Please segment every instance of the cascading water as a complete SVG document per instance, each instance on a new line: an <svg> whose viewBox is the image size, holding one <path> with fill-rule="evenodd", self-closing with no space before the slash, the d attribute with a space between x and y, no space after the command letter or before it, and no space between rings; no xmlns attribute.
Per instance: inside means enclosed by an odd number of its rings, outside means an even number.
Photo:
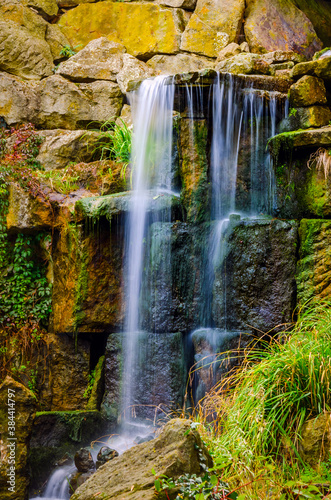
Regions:
<svg viewBox="0 0 331 500"><path fill-rule="evenodd" d="M173 173L172 166L173 109L174 95L174 86L168 78L164 76L142 82L137 95L133 96L132 105L134 128L134 138L132 155L133 177L133 193L127 231L126 249L127 259L126 270L127 282L124 357L122 409L126 413L129 407L141 402L137 401L139 379L144 375L137 370L139 358L139 348L144 336L140 329L143 321L141 316L140 297L143 278L145 253L144 248L146 242L148 226L147 222L153 200L163 197L165 201L161 211L162 222L170 222ZM165 250L163 258L166 264L171 256ZM160 218L160 214L153 212L150 217ZM153 244L158 245L154 238Z"/></svg>

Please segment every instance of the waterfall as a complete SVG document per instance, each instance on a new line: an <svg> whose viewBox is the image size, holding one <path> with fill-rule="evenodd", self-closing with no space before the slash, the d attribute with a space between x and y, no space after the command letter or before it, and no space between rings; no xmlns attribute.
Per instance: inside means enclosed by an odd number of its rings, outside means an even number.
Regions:
<svg viewBox="0 0 331 500"><path fill-rule="evenodd" d="M137 384L141 375L137 370L139 345L142 338L141 328L142 324L140 297L143 278L145 250L145 244L147 236L147 223L148 215L151 210L151 202L158 197L172 194L172 147L174 86L168 77L161 76L151 80L145 80L141 85L137 94L131 96L134 128L134 136L132 154L133 178L133 191L130 212L127 225L126 238L126 309L124 355L122 407L123 412L127 412L128 408L136 402ZM170 223L171 209L171 197L169 202L162 213L162 220ZM164 255L166 262L168 256Z"/></svg>

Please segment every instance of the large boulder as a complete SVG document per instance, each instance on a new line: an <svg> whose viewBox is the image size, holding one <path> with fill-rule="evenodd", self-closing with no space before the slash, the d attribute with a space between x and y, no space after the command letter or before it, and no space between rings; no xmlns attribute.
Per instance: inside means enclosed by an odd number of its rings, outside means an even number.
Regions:
<svg viewBox="0 0 331 500"><path fill-rule="evenodd" d="M331 46L331 34L330 30L331 20L331 14L330 3L326 0L292 0L295 5L303 12L305 13L312 23L317 34L325 46Z"/></svg>
<svg viewBox="0 0 331 500"><path fill-rule="evenodd" d="M123 43L131 55L147 58L159 53L172 54L178 52L181 34L185 26L186 17L181 9L170 9L159 6L153 3L123 2L116 2L107 1L94 4L82 4L64 14L59 21L60 27L69 40L72 46L78 46L82 49L90 41L101 36L105 36L112 41Z"/></svg>
<svg viewBox="0 0 331 500"><path fill-rule="evenodd" d="M48 228L52 224L53 218L51 203L39 194L35 197L31 196L29 192L25 190L17 183L11 183L9 189L8 210L6 219L7 223L7 229L10 230L19 231L33 229L36 231Z"/></svg>
<svg viewBox="0 0 331 500"><path fill-rule="evenodd" d="M0 470L0 487L2 500L26 500L28 497L28 490L30 479L27 460L28 460L29 444L36 407L36 399L33 393L20 383L7 376L0 386L0 451L1 455ZM14 426L8 425L14 421Z"/></svg>
<svg viewBox="0 0 331 500"><path fill-rule="evenodd" d="M154 440L135 446L99 468L90 479L76 490L70 500L94 500L97 492L106 499L114 499L151 500L155 498L155 491L154 487L155 475L151 472L154 468L157 477L164 475L173 479L185 474L203 474L202 462L208 466L212 466L212 460L201 440L198 430L191 428L191 422L187 420L174 419L167 424L160 435Z"/></svg>
<svg viewBox="0 0 331 500"><path fill-rule="evenodd" d="M53 58L48 44L45 39L48 23L33 11L16 0L2 0L0 3L0 69L27 79L34 79L38 80L52 73L53 63Z"/></svg>
<svg viewBox="0 0 331 500"><path fill-rule="evenodd" d="M306 15L293 4L292 0L251 0L247 0L246 18L244 27L246 39L250 47L253 52L262 53L277 50L292 50L310 58L322 47L322 43L317 36L312 24Z"/></svg>
<svg viewBox="0 0 331 500"><path fill-rule="evenodd" d="M56 0L23 0L23 4L35 10L46 20L50 20L54 19L57 15L59 9Z"/></svg>
<svg viewBox="0 0 331 500"><path fill-rule="evenodd" d="M322 79L311 76L306 75L301 78L294 84L290 87L289 94L290 105L296 107L308 106L312 106L317 104L321 105L327 103L326 92L324 82Z"/></svg>
<svg viewBox="0 0 331 500"><path fill-rule="evenodd" d="M36 89L36 100L35 105L36 115L33 122L38 126L43 128L54 129L58 128L71 129L83 128L92 122L102 123L115 118L120 114L123 98L119 86L115 83L108 81L99 80L94 82L77 85L68 81L59 75L55 75L43 80Z"/></svg>
<svg viewBox="0 0 331 500"><path fill-rule="evenodd" d="M303 63L297 65L293 68L291 76L296 79L297 79L305 75L311 75L322 78L327 81L331 81L331 56L325 56L327 57L322 57L316 60Z"/></svg>
<svg viewBox="0 0 331 500"><path fill-rule="evenodd" d="M125 47L121 44L109 41L106 37L101 37L90 42L81 50L66 61L60 63L56 73L75 82L89 82L97 80L108 80L116 82L116 77L118 73L122 68L123 64L122 59L122 54L126 52Z"/></svg>
<svg viewBox="0 0 331 500"><path fill-rule="evenodd" d="M98 132L79 130L71 131L55 129L56 130L44 130L39 134L45 139L41 145L37 159L46 170L51 170L64 168L70 162L74 161L75 163L84 162L88 162L92 160L100 135Z"/></svg>
<svg viewBox="0 0 331 500"><path fill-rule="evenodd" d="M44 77L52 74L53 62L53 58L49 46L46 41L41 38L32 35L24 26L20 26L12 21L4 21L0 20L0 70L5 71L23 78L38 80Z"/></svg>
<svg viewBox="0 0 331 500"><path fill-rule="evenodd" d="M181 53L174 55L156 55L147 61L147 65L152 69L155 75L165 74L170 75L168 74L186 73L198 71L205 68L212 68L215 64L213 59L211 59L193 54L188 54Z"/></svg>
<svg viewBox="0 0 331 500"><path fill-rule="evenodd" d="M216 64L215 68L217 71L230 73L235 74L264 74L268 75L272 74L269 64L264 61L258 54L248 53L241 53L239 54L221 61Z"/></svg>
<svg viewBox="0 0 331 500"><path fill-rule="evenodd" d="M46 32L45 39L49 46L54 62L56 63L63 59L62 49L71 45L60 29L56 24L47 24L47 28Z"/></svg>
<svg viewBox="0 0 331 500"><path fill-rule="evenodd" d="M210 57L217 57L220 50L230 43L238 40L244 13L245 5L245 0L198 0L196 8L186 27L182 37L181 50L195 53Z"/></svg>
<svg viewBox="0 0 331 500"><path fill-rule="evenodd" d="M36 85L27 83L16 77L4 72L0 72L0 92L1 96L0 103L0 115L8 125L12 125L33 120L34 111L32 103L35 99Z"/></svg>

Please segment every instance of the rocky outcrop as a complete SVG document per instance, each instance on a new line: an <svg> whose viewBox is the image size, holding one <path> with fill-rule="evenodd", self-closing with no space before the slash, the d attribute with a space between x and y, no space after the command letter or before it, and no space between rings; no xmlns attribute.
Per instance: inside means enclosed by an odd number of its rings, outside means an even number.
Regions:
<svg viewBox="0 0 331 500"><path fill-rule="evenodd" d="M185 27L186 17L182 9L169 9L150 3L127 2L122 3L114 2L100 2L95 4L82 4L63 15L58 24L69 40L72 46L79 45L81 50L90 41L101 36L106 36L109 40L122 43L131 55L144 59L149 58L156 54L173 54L178 52L181 34Z"/></svg>
<svg viewBox="0 0 331 500"><path fill-rule="evenodd" d="M157 438L149 442L138 445L125 452L119 457L115 458L98 469L94 475L88 481L78 488L72 497L72 500L94 500L96 492L101 492L105 497L115 499L152 500L155 496L154 482L155 478L150 469L154 469L157 477L163 475L174 479L185 473L201 475L203 471L201 460L208 466L212 466L212 461L202 442L197 430L191 428L191 421L175 419L169 422Z"/></svg>
<svg viewBox="0 0 331 500"><path fill-rule="evenodd" d="M295 6L291 0L273 0L272 2L268 0L246 0L247 8L245 14L245 21L244 28L246 39L252 51L260 53L276 50L292 50L310 58L322 47L322 43L318 38L311 22L305 14Z"/></svg>
<svg viewBox="0 0 331 500"><path fill-rule="evenodd" d="M36 408L36 399L34 394L19 382L14 381L11 377L7 376L0 386L0 450L1 454L0 477L1 498L4 500L25 500L28 496L28 489L30 481L27 461L28 457L29 445ZM13 421L14 425L10 426Z"/></svg>
<svg viewBox="0 0 331 500"><path fill-rule="evenodd" d="M78 86L58 75L54 75L42 81L37 88L36 101L34 105L34 109L36 114L33 121L38 127L52 129L60 128L69 129L77 129L82 128L93 122L99 124L109 120L114 119L119 115L122 105L122 94L118 85L112 82L99 80L91 83L83 83Z"/></svg>
<svg viewBox="0 0 331 500"><path fill-rule="evenodd" d="M293 68L291 75L294 79L298 79L305 75L310 75L318 77L323 79L329 81L331 80L331 56L325 56L327 57L322 57L316 60L311 61L304 63L299 64Z"/></svg>
<svg viewBox="0 0 331 500"><path fill-rule="evenodd" d="M35 112L32 105L35 98L35 93L36 85L26 83L17 77L8 74L4 72L0 72L0 91L1 95L0 106L0 115L8 125L13 125L19 123L31 121L31 119Z"/></svg>
<svg viewBox="0 0 331 500"><path fill-rule="evenodd" d="M291 320L295 297L295 277L296 261L297 227L296 223L289 221L285 222L277 220L253 220L236 223L228 228L228 235L224 243L226 249L220 253L218 263L215 270L215 279L213 287L213 299L212 306L214 323L221 328L225 323L228 329L249 332L253 326L260 331L267 332L276 327Z"/></svg>
<svg viewBox="0 0 331 500"><path fill-rule="evenodd" d="M213 59L195 55L181 53L172 56L166 55L156 55L147 61L147 65L152 69L155 75L164 74L175 74L179 72L184 73L198 71L204 68L212 68L215 64Z"/></svg>
<svg viewBox="0 0 331 500"><path fill-rule="evenodd" d="M71 131L55 129L57 130L44 130L39 134L45 139L41 145L37 159L45 170L61 169L67 166L69 162L75 161L75 163L91 161L96 153L96 147L98 143L100 134L96 132L83 130Z"/></svg>
<svg viewBox="0 0 331 500"><path fill-rule="evenodd" d="M0 69L23 78L37 80L52 74L53 63L53 59L50 48L45 39L47 27L47 22L39 16L33 11L16 0L2 1L0 5L1 24L0 29Z"/></svg>
<svg viewBox="0 0 331 500"><path fill-rule="evenodd" d="M192 52L209 57L217 57L219 51L232 42L237 42L244 14L245 4L244 0L198 0L194 13L190 19L183 34L180 48L184 51Z"/></svg>
<svg viewBox="0 0 331 500"><path fill-rule="evenodd" d="M304 12L309 19L312 23L315 30L318 36L325 46L331 46L331 32L330 34L331 15L330 6L328 2L324 0L293 0L293 3L303 12Z"/></svg>
<svg viewBox="0 0 331 500"><path fill-rule="evenodd" d="M290 105L296 107L305 106L322 105L327 104L326 91L324 82L322 79L306 75L301 78L294 84L290 87L289 94Z"/></svg>
<svg viewBox="0 0 331 500"><path fill-rule="evenodd" d="M331 286L331 258L329 250L331 242L331 221L327 220L309 219L304 219L300 222L299 229L300 246L299 249L299 259L297 267L296 279L297 283L298 303L303 306L307 301L325 299L329 297Z"/></svg>

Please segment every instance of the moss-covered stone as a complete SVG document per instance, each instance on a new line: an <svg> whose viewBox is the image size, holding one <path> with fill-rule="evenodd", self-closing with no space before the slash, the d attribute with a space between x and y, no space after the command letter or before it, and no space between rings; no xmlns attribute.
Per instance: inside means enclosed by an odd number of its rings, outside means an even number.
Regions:
<svg viewBox="0 0 331 500"><path fill-rule="evenodd" d="M217 57L220 50L230 43L237 41L241 26L245 7L245 2L242 0L198 0L196 8L194 13L190 19L182 37L181 50L195 53L210 57Z"/></svg>
<svg viewBox="0 0 331 500"><path fill-rule="evenodd" d="M299 78L305 75L311 75L322 78L325 80L330 81L331 79L331 55L326 57L320 58L316 60L298 64L294 67L292 71L291 76L295 79Z"/></svg>
<svg viewBox="0 0 331 500"><path fill-rule="evenodd" d="M299 452L304 462L309 464L314 468L318 468L321 462L327 461L331 452L331 416L330 412L323 412L315 418L306 421L301 430L301 440L299 446Z"/></svg>
<svg viewBox="0 0 331 500"><path fill-rule="evenodd" d="M59 22L60 27L69 40L72 46L77 46L81 49L91 40L104 36L113 41L123 43L130 54L144 58L148 58L158 53L173 54L178 52L181 34L185 26L185 17L182 9L168 9L155 4L156 3L120 2L105 1L94 4L83 4L67 12L61 18Z"/></svg>
<svg viewBox="0 0 331 500"><path fill-rule="evenodd" d="M292 108L289 117L283 121L282 125L282 129L293 131L300 129L319 128L328 125L330 121L331 117L331 112L329 108L325 106L310 106L306 107Z"/></svg>
<svg viewBox="0 0 331 500"><path fill-rule="evenodd" d="M233 228L229 227L223 241L215 271L215 279L213 287L213 319L217 327L248 332L252 329L267 332L284 323L290 321L295 303L295 277L297 242L297 224L292 221L269 220L265 219L244 221L237 223Z"/></svg>
<svg viewBox="0 0 331 500"><path fill-rule="evenodd" d="M327 103L326 92L324 82L323 80L312 76L305 75L301 78L294 84L290 88L289 95L290 105L296 107L308 106L312 106L317 104L322 105Z"/></svg>
<svg viewBox="0 0 331 500"><path fill-rule="evenodd" d="M299 231L299 237L300 241L299 252L299 258L296 276L298 301L299 305L303 305L309 300L319 300L329 297L331 288L331 221L315 219L304 219L300 222Z"/></svg>
<svg viewBox="0 0 331 500"><path fill-rule="evenodd" d="M96 439L106 432L107 424L99 412L95 411L55 411L53 412L37 412L32 431L31 444L29 456L29 463L32 479L32 491L34 492L42 486L52 470L56 465L64 456L73 457L76 451L82 446L89 446L92 440Z"/></svg>
<svg viewBox="0 0 331 500"><path fill-rule="evenodd" d="M99 410L101 402L103 397L104 391L104 374L105 360L105 356L101 356L98 361L93 373L94 373L94 378L90 396L86 408L88 410Z"/></svg>
<svg viewBox="0 0 331 500"><path fill-rule="evenodd" d="M36 399L33 393L20 383L7 376L0 386L0 424L1 446L0 481L1 498L4 500L26 500L28 496L28 489L30 481L27 464L29 444L36 407Z"/></svg>
<svg viewBox="0 0 331 500"><path fill-rule="evenodd" d="M208 131L205 120L195 120L192 122L190 118L183 117L180 121L179 144L180 149L179 153L180 157L180 176L182 184L181 196L182 202L187 214L188 221L193 222L202 222L208 219L209 214L210 188L208 180L207 141Z"/></svg>
<svg viewBox="0 0 331 500"><path fill-rule="evenodd" d="M331 19L331 14L329 4L324 0L293 0L294 4L303 12L304 12L309 19L311 21L318 36L323 43L324 46L328 46L331 45L331 35L330 31Z"/></svg>

